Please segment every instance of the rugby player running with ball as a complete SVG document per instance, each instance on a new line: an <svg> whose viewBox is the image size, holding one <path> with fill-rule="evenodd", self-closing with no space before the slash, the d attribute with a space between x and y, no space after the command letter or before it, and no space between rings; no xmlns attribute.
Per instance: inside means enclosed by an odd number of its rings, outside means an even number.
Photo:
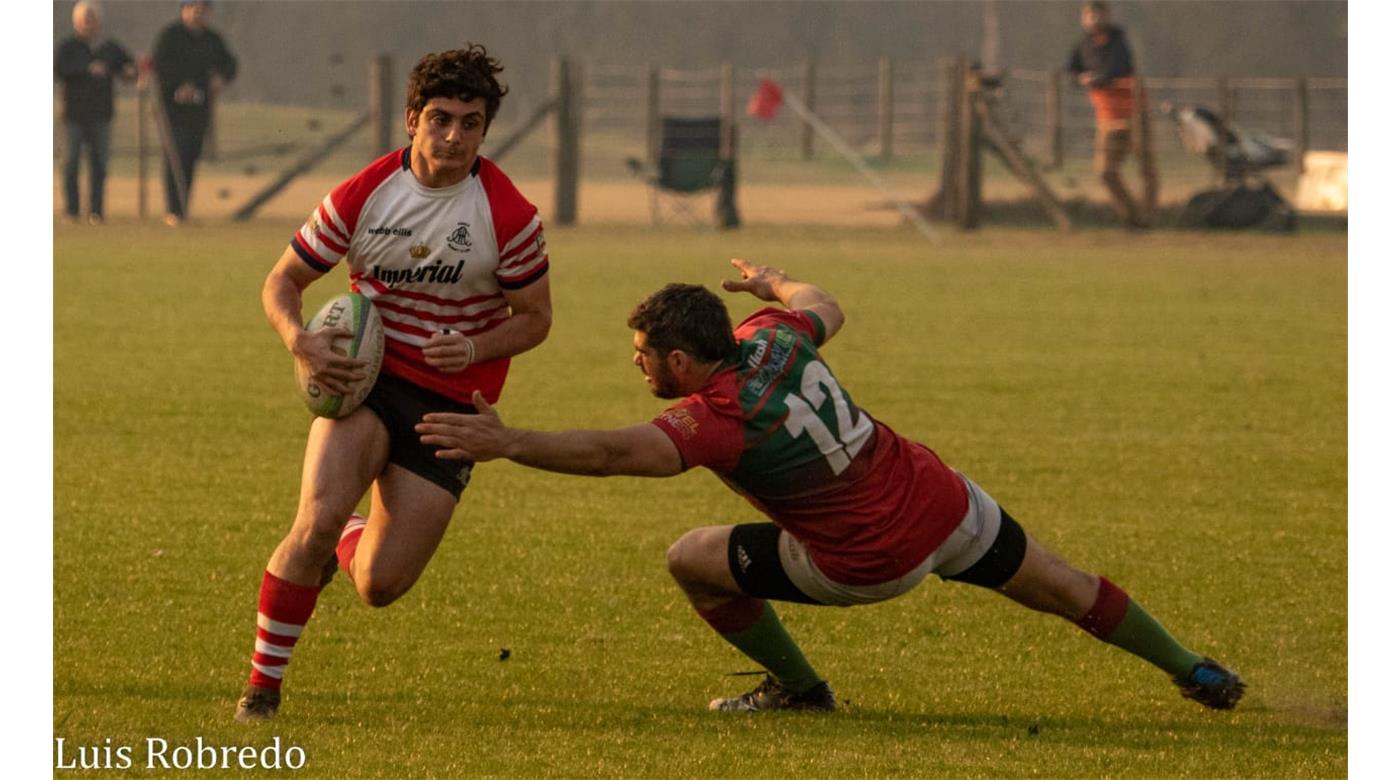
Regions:
<svg viewBox="0 0 1400 780"><path fill-rule="evenodd" d="M502 67L479 45L424 56L411 71L404 118L411 145L382 157L331 191L293 238L265 282L261 298L270 323L309 376L334 394L346 394L347 384L364 378L365 363L334 352L332 339L351 334L341 327L308 332L302 327L302 291L343 261L348 266L351 289L370 298L382 317L386 348L380 376L363 405L341 419L316 418L308 436L298 508L291 530L274 551L262 577L251 675L234 714L239 721L267 720L277 714L285 669L322 590L339 567L345 570L363 601L378 608L392 603L412 587L435 552L471 475L471 461L444 461L419 442L413 426L428 412L474 413L473 398L497 400L512 357L539 345L549 332L552 315L547 258L538 213L500 169L478 152L506 90L496 79ZM351 513L372 486L369 517Z"/></svg>
<svg viewBox="0 0 1400 780"><path fill-rule="evenodd" d="M762 308L732 329L723 301L703 286L672 284L647 298L631 314L636 363L657 397L681 400L650 421L614 430L540 432L507 427L483 396L474 398L479 414L429 413L417 429L442 459L482 461L503 457L534 468L582 475L670 476L705 465L774 522L697 528L683 535L668 551L668 569L700 616L722 637L769 672L754 691L710 702L711 710L835 709L835 696L781 624L770 600L836 606L876 603L907 593L929 574L996 590L1028 608L1065 617L1091 634L1164 670L1184 695L1214 709L1233 709L1246 687L1238 675L1181 644L1142 607L1109 579L1076 569L1046 550L980 487L943 463L933 451L892 431L851 401L817 350L841 329L845 316L834 298L816 286L789 278L781 271L735 259L741 279L724 281L724 289L779 303L785 308Z"/></svg>

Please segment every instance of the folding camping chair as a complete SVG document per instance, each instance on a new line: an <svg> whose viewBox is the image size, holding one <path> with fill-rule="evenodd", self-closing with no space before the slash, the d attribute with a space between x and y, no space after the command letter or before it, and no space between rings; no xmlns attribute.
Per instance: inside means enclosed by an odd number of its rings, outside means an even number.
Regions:
<svg viewBox="0 0 1400 780"><path fill-rule="evenodd" d="M661 117L660 140L654 169L644 174L649 188L652 221L655 226L661 224L666 212L694 226L702 226L705 222L695 211L697 199L713 189L717 193L716 212L720 227L736 227L739 223L735 201L735 167L733 159L723 159L721 142L722 124L720 117L687 118ZM641 161L630 159L628 164L635 174L643 174L644 170ZM731 132L731 140L738 134Z"/></svg>

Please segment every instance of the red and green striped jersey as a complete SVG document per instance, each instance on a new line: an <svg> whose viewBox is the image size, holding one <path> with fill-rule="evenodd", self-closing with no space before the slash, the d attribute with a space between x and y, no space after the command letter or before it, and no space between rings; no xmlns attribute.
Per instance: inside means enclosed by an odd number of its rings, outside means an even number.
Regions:
<svg viewBox="0 0 1400 780"><path fill-rule="evenodd" d="M881 583L900 577L921 563L961 523L967 507L966 488L960 477L927 448L902 437L860 409L838 382L817 351L825 336L822 321L811 312L767 308L752 314L734 330L738 344L734 357L697 392L664 411L652 421L675 442L686 468L706 466L777 524L805 543L818 567L834 581L856 585Z"/></svg>

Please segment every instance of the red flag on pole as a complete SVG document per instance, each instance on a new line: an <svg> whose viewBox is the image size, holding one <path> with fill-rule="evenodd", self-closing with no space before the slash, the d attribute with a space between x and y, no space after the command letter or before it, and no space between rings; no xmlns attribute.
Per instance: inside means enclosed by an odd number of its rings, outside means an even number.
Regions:
<svg viewBox="0 0 1400 780"><path fill-rule="evenodd" d="M763 78L747 104L746 111L748 115L767 121L775 117L783 101L783 90L777 83L767 78Z"/></svg>

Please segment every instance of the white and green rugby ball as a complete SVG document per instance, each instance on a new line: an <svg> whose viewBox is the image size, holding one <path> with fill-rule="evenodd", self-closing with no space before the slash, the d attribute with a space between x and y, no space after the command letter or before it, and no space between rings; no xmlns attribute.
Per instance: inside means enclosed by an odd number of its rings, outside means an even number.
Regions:
<svg viewBox="0 0 1400 780"><path fill-rule="evenodd" d="M328 301L308 322L305 330L312 332L331 327L343 327L351 332L352 336L336 338L331 347L341 354L366 361L365 378L357 382L350 383L350 392L345 395L336 395L310 378L300 361L293 361L298 390L307 408L316 416L331 418L342 418L361 405L374 385L381 367L384 351L384 335L381 317L372 302L361 294L352 292L339 295Z"/></svg>

